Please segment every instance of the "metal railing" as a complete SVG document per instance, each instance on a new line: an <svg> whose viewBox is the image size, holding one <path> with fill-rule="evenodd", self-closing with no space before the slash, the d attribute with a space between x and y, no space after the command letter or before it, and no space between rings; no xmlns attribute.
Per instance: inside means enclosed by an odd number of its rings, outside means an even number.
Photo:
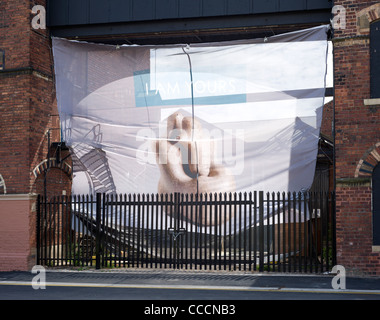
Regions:
<svg viewBox="0 0 380 320"><path fill-rule="evenodd" d="M37 263L48 266L91 266L97 268L116 267L131 268L160 268L226 270L247 270L254 271L320 273L330 271L335 264L335 200L333 192L266 193L257 191L248 193L222 194L140 194L116 195L98 194L94 196L62 196L46 199L38 196L37 237Z"/></svg>

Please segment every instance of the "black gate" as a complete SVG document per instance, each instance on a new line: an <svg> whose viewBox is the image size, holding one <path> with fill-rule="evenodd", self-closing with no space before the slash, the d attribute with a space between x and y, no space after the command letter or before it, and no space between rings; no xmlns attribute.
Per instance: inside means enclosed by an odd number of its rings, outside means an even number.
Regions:
<svg viewBox="0 0 380 320"><path fill-rule="evenodd" d="M235 270L320 273L330 271L335 264L335 203L334 194L322 192L278 193L253 192L229 194L183 194L179 193L160 195L139 194L117 195L98 194L94 197L88 196L56 197L48 200L38 196L37 243L37 263L46 266L74 266L102 268L112 267L135 268L157 268Z"/></svg>

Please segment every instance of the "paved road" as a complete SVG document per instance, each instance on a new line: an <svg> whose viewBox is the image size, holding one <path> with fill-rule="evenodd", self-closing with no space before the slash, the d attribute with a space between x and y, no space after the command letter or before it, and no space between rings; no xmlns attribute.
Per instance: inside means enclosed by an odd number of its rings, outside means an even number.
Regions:
<svg viewBox="0 0 380 320"><path fill-rule="evenodd" d="M0 272L0 300L126 300L133 301L132 306L138 308L139 312L156 312L168 311L169 306L178 307L176 317L180 314L188 314L200 312L223 312L222 308L230 312L242 311L241 301L247 301L243 305L246 309L248 301L257 300L380 300L380 278L346 278L346 290L333 290L332 285L333 275L320 275L314 276L306 275L261 274L238 272L216 272L164 270L72 271L67 270L53 271L48 270L45 275L46 284L45 289L34 289L33 284L37 286L41 285L43 273L19 272ZM160 306L168 309L154 309ZM206 304L210 306L205 309Z"/></svg>

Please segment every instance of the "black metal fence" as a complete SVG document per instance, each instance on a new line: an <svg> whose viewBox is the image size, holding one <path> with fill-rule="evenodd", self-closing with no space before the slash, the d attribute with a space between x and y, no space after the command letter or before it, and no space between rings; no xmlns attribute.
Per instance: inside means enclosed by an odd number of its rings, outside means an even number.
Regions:
<svg viewBox="0 0 380 320"><path fill-rule="evenodd" d="M96 268L123 267L235 270L318 273L329 271L335 264L335 201L333 193L302 192L298 193L276 193L253 192L233 194L213 194L197 195L180 193L160 195L139 194L117 195L98 194L94 196L60 196L48 200L38 196L37 236L37 263L46 266L92 266Z"/></svg>

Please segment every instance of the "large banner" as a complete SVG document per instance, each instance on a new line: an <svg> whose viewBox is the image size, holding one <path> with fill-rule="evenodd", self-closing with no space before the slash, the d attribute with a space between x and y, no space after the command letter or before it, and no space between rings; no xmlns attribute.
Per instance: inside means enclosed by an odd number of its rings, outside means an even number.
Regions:
<svg viewBox="0 0 380 320"><path fill-rule="evenodd" d="M156 46L123 45L119 46L89 43L53 38L53 46L58 107L61 121L62 138L71 149L73 161L73 192L83 194L100 192L111 193L169 193L174 192L197 193L241 192L258 190L269 191L299 191L309 189L313 181L325 92L328 25L266 38L229 42Z"/></svg>

